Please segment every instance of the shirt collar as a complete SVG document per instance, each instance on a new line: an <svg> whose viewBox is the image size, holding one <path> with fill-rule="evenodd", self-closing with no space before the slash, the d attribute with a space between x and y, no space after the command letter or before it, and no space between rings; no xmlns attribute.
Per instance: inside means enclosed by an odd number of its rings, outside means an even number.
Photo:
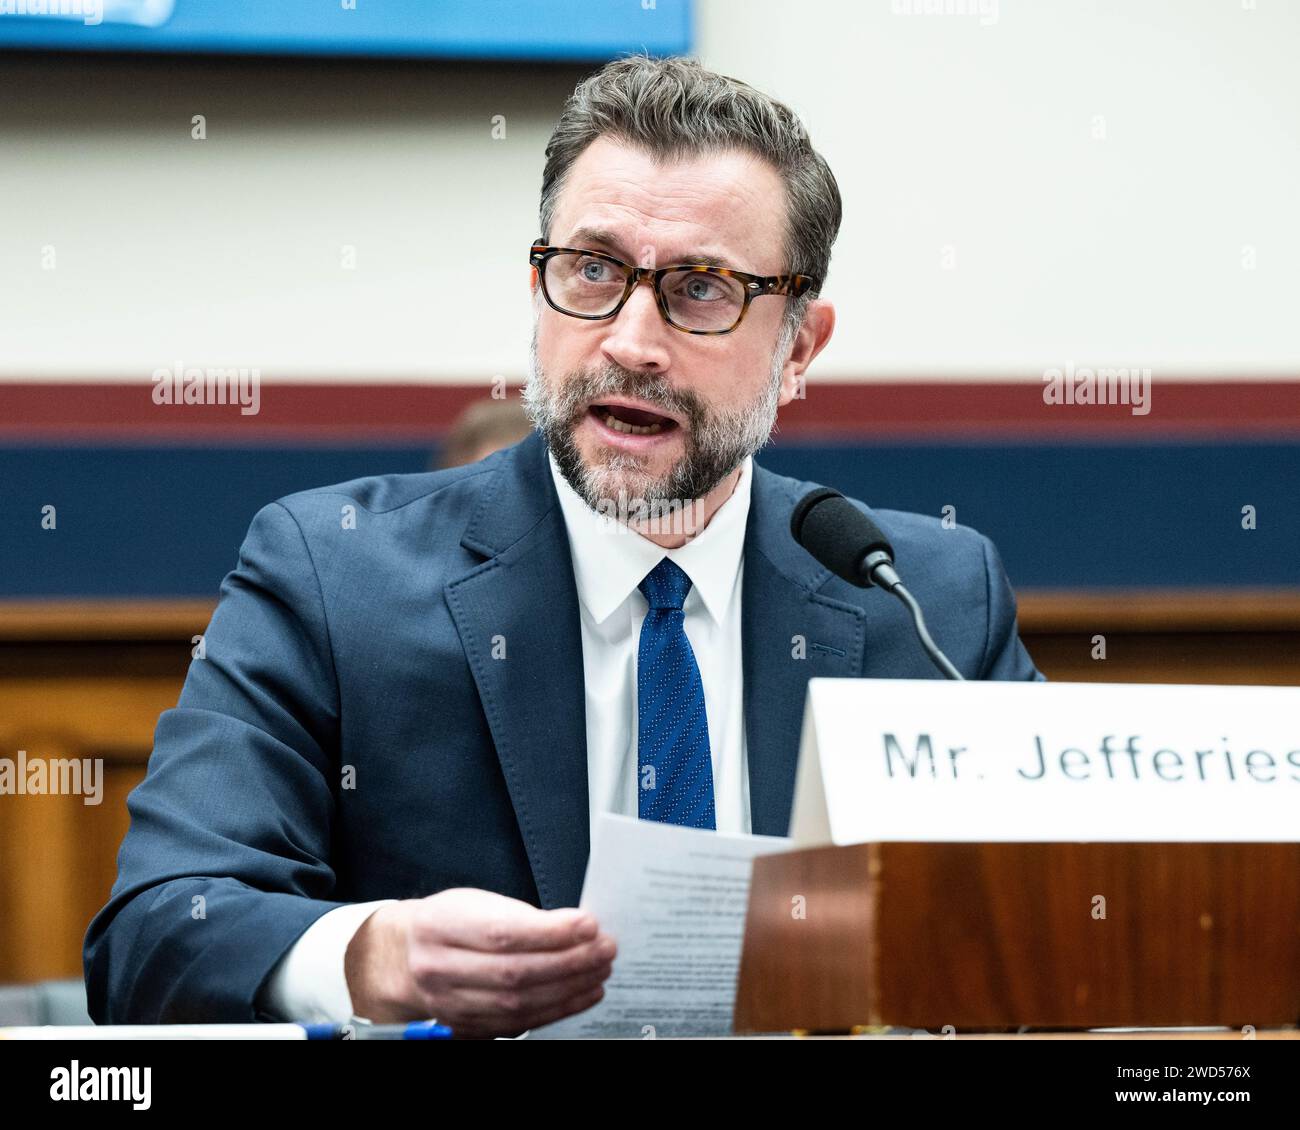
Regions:
<svg viewBox="0 0 1300 1130"><path fill-rule="evenodd" d="M579 599L598 625L616 610L664 557L672 559L693 582L688 603L696 592L715 623L721 624L731 601L742 559L752 487L752 458L746 457L733 493L714 514L705 529L680 548L665 549L625 526L592 510L564 478L553 455L548 450L548 459L568 533Z"/></svg>

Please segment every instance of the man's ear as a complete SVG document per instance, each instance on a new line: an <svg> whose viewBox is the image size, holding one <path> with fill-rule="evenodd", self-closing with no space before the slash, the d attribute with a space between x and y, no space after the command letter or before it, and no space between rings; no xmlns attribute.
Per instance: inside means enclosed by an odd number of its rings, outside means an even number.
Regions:
<svg viewBox="0 0 1300 1130"><path fill-rule="evenodd" d="M796 334L789 357L786 361L782 372L781 389L778 405L784 406L794 399L803 397L804 383L804 374L814 358L818 355L829 341L834 331L836 316L833 304L829 300L818 299L810 303L805 312L801 325Z"/></svg>

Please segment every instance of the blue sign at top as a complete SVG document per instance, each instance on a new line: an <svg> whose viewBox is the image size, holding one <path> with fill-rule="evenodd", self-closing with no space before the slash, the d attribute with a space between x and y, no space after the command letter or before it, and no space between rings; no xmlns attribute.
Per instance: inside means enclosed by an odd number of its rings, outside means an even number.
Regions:
<svg viewBox="0 0 1300 1130"><path fill-rule="evenodd" d="M691 44L691 0L238 0L0 0L0 46L32 49L333 56L600 61L631 51L673 56L688 52Z"/></svg>

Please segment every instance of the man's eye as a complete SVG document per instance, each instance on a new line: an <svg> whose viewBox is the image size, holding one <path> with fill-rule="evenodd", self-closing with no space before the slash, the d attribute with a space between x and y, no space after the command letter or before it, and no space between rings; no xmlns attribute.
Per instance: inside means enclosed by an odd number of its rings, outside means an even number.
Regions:
<svg viewBox="0 0 1300 1130"><path fill-rule="evenodd" d="M612 266L600 260L589 259L581 262L578 268L579 273L585 281L596 282L610 281Z"/></svg>
<svg viewBox="0 0 1300 1130"><path fill-rule="evenodd" d="M709 276L701 274L686 277L682 289L686 297L695 301L716 301L724 295L714 279Z"/></svg>

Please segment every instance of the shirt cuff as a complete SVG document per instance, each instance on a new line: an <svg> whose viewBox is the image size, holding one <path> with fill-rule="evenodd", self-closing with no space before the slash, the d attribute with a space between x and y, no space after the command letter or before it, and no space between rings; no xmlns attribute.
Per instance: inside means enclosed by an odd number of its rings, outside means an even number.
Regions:
<svg viewBox="0 0 1300 1130"><path fill-rule="evenodd" d="M379 907L398 900L385 899L339 907L321 916L302 934L269 974L262 997L265 1009L286 1021L345 1024L353 1020L353 1009L344 967L344 959L348 945L359 928Z"/></svg>

